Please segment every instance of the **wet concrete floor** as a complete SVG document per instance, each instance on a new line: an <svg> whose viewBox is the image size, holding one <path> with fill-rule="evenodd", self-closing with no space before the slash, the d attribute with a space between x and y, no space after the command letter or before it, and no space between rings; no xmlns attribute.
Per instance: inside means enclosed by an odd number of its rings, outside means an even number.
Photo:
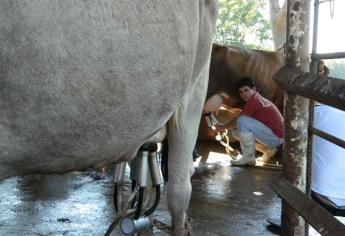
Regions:
<svg viewBox="0 0 345 236"><path fill-rule="evenodd" d="M52 175L48 176L32 175L13 178L3 181L0 185L0 235L4 236L19 235L50 235L54 236L63 235L71 236L78 235L103 235L116 215L113 206L113 176L112 171L94 172L75 172L62 175ZM226 235L276 235L277 231L266 223L266 217L278 217L280 213L281 201L269 187L269 183L280 175L282 171L262 169L254 167L235 167L229 166L229 160L224 153L224 149L218 144L213 143L199 142L198 147L202 157L199 162L195 162L196 172L192 179L193 191L188 214L192 219L193 235L199 236ZM170 224L170 219L166 204L164 197L154 215L155 219ZM154 229L155 235L167 235L164 230ZM125 189L129 190L131 186L127 178ZM117 228L111 235L122 235ZM165 186L162 186L163 196L165 196Z"/></svg>

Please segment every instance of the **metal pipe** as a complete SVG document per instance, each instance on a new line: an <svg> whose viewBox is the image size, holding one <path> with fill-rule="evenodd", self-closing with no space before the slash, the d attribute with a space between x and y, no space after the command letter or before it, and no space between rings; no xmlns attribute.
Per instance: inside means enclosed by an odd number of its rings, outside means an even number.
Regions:
<svg viewBox="0 0 345 236"><path fill-rule="evenodd" d="M319 0L315 0L314 5L313 29L312 50L311 58L311 62L309 66L309 69L312 74L316 75L318 72L317 63L318 65L318 58L314 58L317 55L318 30L319 16ZM312 137L310 129L308 129L307 152L306 175L306 193L309 197L310 196L311 190L311 177L312 171L311 167L312 163ZM314 115L313 116L314 108L314 103L311 99L310 101L309 108L309 117L308 119L309 125L313 123ZM309 235L309 228L308 224L305 224L305 235Z"/></svg>
<svg viewBox="0 0 345 236"><path fill-rule="evenodd" d="M154 186L156 186L162 184L163 181L162 180L161 173L158 165L157 154L156 152L150 152L149 155L148 161L151 177L153 185Z"/></svg>
<svg viewBox="0 0 345 236"><path fill-rule="evenodd" d="M114 183L122 183L123 181L124 174L126 166L126 162L122 162L117 164L116 164L114 168Z"/></svg>
<svg viewBox="0 0 345 236"><path fill-rule="evenodd" d="M114 189L113 198L115 211L118 212L119 210L119 206L121 203L121 193L119 196L119 191L121 184L123 181L124 174L126 166L126 162L123 162L116 164L114 168Z"/></svg>
<svg viewBox="0 0 345 236"><path fill-rule="evenodd" d="M311 55L311 59L317 60L320 59L332 59L345 58L345 52L341 52L327 53L323 53L317 54L316 52Z"/></svg>
<svg viewBox="0 0 345 236"><path fill-rule="evenodd" d="M138 155L137 166L137 185L140 187L147 187L148 181L148 158L149 152L147 151L140 151Z"/></svg>
<svg viewBox="0 0 345 236"><path fill-rule="evenodd" d="M313 32L312 47L312 59L316 59L318 58L313 58L313 56L315 56L317 52L318 33L318 27L319 9L319 0L315 0L314 5L314 9L313 26Z"/></svg>
<svg viewBox="0 0 345 236"><path fill-rule="evenodd" d="M312 132L314 134L322 138L339 146L345 149L345 141L334 136L320 130L313 127L310 127L310 129Z"/></svg>

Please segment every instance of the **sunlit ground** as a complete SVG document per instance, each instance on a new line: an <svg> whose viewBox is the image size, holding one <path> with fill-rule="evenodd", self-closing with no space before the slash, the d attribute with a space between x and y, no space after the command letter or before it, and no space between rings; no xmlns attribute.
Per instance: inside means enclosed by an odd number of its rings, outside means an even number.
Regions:
<svg viewBox="0 0 345 236"><path fill-rule="evenodd" d="M206 166L206 167L209 166L217 165L222 166L230 166L230 158L227 154L216 152L210 151L207 157L200 157L195 161L194 162L194 167L197 167L201 165L202 164Z"/></svg>

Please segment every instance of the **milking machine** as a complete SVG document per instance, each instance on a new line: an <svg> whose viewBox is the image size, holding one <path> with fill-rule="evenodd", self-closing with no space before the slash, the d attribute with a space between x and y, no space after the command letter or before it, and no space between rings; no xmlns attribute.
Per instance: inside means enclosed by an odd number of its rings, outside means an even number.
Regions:
<svg viewBox="0 0 345 236"><path fill-rule="evenodd" d="M111 233L118 223L120 223L120 228L123 234L128 235L137 234L149 228L150 224L149 216L154 212L158 205L160 200L160 185L163 183L157 159L157 143L146 143L139 149L138 153L131 166L132 193L127 200L123 207L121 207L122 199L121 190L126 166L126 162L123 162L116 165L114 169L114 203L115 209L118 213L116 220L109 227L105 235L109 235ZM155 189L155 200L151 207L142 214L142 209L145 208L144 199L144 193L150 181L148 176L150 173L152 185Z"/></svg>

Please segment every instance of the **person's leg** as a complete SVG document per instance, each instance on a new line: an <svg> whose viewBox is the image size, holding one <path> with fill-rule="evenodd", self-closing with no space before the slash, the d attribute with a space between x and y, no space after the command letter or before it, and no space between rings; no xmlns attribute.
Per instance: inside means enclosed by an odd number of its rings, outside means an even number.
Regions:
<svg viewBox="0 0 345 236"><path fill-rule="evenodd" d="M231 160L231 164L234 165L254 165L255 163L255 137L252 131L248 129L241 129L241 127L245 126L241 123L243 122L245 123L250 121L244 120L243 121L240 115L237 120L237 130L234 130L232 133L235 139L239 140L242 151L242 157L236 160Z"/></svg>
<svg viewBox="0 0 345 236"><path fill-rule="evenodd" d="M237 134L237 138L238 136L241 147L243 156L240 158L236 160L230 160L231 164L234 165L254 165L255 163L255 139L253 133L249 132L238 132Z"/></svg>
<svg viewBox="0 0 345 236"><path fill-rule="evenodd" d="M277 151L276 147L280 145L283 141L283 139L278 137L273 133L271 129L259 121L250 117L246 116L240 116L237 121L237 131L233 132L233 136L238 139L238 134L245 132L249 132L253 134L255 138L258 142L255 149L263 153L263 156L258 159L263 162L267 162L270 158L274 156Z"/></svg>
<svg viewBox="0 0 345 236"><path fill-rule="evenodd" d="M237 132L249 132L253 133L256 140L261 143L266 145L267 146L276 147L283 143L283 139L276 136L269 127L257 120L247 116L241 115L243 116L238 117L237 122Z"/></svg>

